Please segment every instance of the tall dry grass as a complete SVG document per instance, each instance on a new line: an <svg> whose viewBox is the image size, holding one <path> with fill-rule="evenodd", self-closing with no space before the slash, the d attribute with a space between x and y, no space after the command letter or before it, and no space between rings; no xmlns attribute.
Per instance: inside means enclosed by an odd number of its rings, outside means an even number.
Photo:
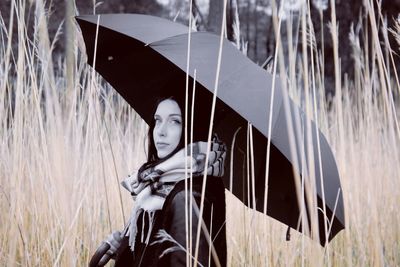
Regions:
<svg viewBox="0 0 400 267"><path fill-rule="evenodd" d="M16 32L11 32L12 26L0 21L0 201L0 266L85 266L99 243L112 229L121 229L129 212L132 199L123 193L121 202L118 182L144 161L144 141L146 126L129 106L88 67L78 50L83 48L78 39L75 43L75 77L72 83L74 90L70 95L65 92L67 84L65 58L53 62L52 53L54 46L48 35L47 18L42 1L36 1L34 35L28 40L25 12L26 1L12 1L11 21L19 27ZM287 40L302 40L304 56L300 60L292 46L285 55L278 45L277 71L290 82L288 88L290 94L318 124L327 137L335 155L341 177L346 215L346 228L324 249L315 242L293 231L291 242L285 241L286 227L278 222L249 210L227 192L228 257L231 266L400 266L400 215L396 209L400 202L399 127L399 81L393 75L392 52L387 41L378 38L378 32L389 33L380 14L369 7L364 24L371 28L371 35L362 37L372 40L370 47L360 47L360 35L354 34L350 39L353 45L355 80L351 81L341 78L337 34L334 8L331 18L323 18L331 21L335 53L336 95L329 110L323 96L324 57L316 45L308 8L305 4L297 22L282 24L275 15L276 30L283 25L300 28L299 35L289 35ZM15 51L11 50L13 33L18 43ZM394 29L394 34L399 37L399 29Z"/></svg>

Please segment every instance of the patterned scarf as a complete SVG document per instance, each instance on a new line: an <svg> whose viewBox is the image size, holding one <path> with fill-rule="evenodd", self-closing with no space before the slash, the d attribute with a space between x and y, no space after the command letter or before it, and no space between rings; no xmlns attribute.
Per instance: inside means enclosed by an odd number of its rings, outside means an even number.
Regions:
<svg viewBox="0 0 400 267"><path fill-rule="evenodd" d="M131 194L135 201L134 207L127 228L126 236L129 236L129 244L133 252L137 231L137 219L143 211L143 221L147 213L149 220L149 229L147 233L147 237L143 241L144 235L142 228L141 242L148 244L153 224L155 211L161 210L167 196L178 182L190 177L190 172L194 177L203 175L205 171L210 176L222 177L224 172L224 162L226 154L226 146L214 136L210 149L207 169L205 170L205 164L207 149L207 142L198 142L191 144L187 147L187 156L185 156L185 148L181 149L168 159L155 166L146 169L140 173L136 172L128 177L121 183ZM187 162L188 167L186 171L188 177L185 176L185 162ZM189 156L192 148L192 157ZM143 228L145 223L142 223Z"/></svg>

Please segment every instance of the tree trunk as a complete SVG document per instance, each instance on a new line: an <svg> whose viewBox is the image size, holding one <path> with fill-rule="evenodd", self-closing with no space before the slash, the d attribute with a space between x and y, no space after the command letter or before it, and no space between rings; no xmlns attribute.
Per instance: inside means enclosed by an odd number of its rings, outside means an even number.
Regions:
<svg viewBox="0 0 400 267"><path fill-rule="evenodd" d="M254 58L257 63L258 57L258 15L257 6L259 1L257 0L255 2L254 10L253 8L254 24L254 29L255 27L254 34Z"/></svg>
<svg viewBox="0 0 400 267"><path fill-rule="evenodd" d="M217 34L221 34L221 30L223 15L223 7L224 1L222 0L210 0L209 3L208 27L208 30Z"/></svg>
<svg viewBox="0 0 400 267"><path fill-rule="evenodd" d="M74 45L75 35L73 27L74 11L74 0L65 0L65 7L66 11L65 14L65 19L66 31L65 38L66 60L66 97L65 99L67 108L70 108L71 104L70 101L72 97L74 89L74 74L75 64Z"/></svg>
<svg viewBox="0 0 400 267"><path fill-rule="evenodd" d="M232 0L228 0L230 1L227 1L227 17L226 21L227 27L227 38L232 41L233 41L233 28L234 16L234 12Z"/></svg>

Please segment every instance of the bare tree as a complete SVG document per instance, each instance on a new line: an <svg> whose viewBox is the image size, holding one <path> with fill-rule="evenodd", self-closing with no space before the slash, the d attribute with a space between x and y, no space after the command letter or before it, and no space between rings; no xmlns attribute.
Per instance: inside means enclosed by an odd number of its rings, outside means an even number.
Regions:
<svg viewBox="0 0 400 267"><path fill-rule="evenodd" d="M221 32L221 28L223 16L223 7L224 1L222 0L210 0L209 3L208 25L208 30L218 34Z"/></svg>
<svg viewBox="0 0 400 267"><path fill-rule="evenodd" d="M74 69L75 63L74 48L75 32L73 27L74 11L74 0L65 0L65 27L66 29L64 38L65 42L66 62L66 94L65 103L69 108L70 104L69 101L73 93L74 88Z"/></svg>

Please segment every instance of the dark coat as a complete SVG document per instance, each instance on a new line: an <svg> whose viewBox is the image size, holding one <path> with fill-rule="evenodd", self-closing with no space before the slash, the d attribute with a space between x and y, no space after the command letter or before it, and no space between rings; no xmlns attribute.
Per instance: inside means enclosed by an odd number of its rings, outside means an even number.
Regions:
<svg viewBox="0 0 400 267"><path fill-rule="evenodd" d="M122 252L116 260L115 266L172 266L176 267L181 266L186 266L186 253L181 250L168 253L160 258L161 254L167 249L175 245L171 242L167 241L161 243L151 244L156 240L155 236L159 230L163 229L185 248L186 246L185 215L185 181L180 181L175 186L166 199L162 209L156 212L154 220L154 225L150 237L150 241L148 245L140 242L142 228L143 214L138 218L137 223L138 232L135 244L135 252L131 251L129 246ZM203 215L203 219L207 227L208 232L212 231L212 236L213 244L218 256L221 266L226 266L226 230L225 223L226 219L224 186L220 177L207 177ZM199 246L198 262L204 266L208 266L209 258L211 258L210 266L216 266L213 258L209 256L209 245L203 231L201 230ZM193 195L199 209L200 205L202 186L202 177L195 177L193 180ZM195 243L198 221L194 208L193 213L192 234L193 238L192 247L195 247ZM145 224L143 228L146 234L148 230L148 218L145 218ZM212 225L210 224L211 218L211 210L212 212Z"/></svg>

